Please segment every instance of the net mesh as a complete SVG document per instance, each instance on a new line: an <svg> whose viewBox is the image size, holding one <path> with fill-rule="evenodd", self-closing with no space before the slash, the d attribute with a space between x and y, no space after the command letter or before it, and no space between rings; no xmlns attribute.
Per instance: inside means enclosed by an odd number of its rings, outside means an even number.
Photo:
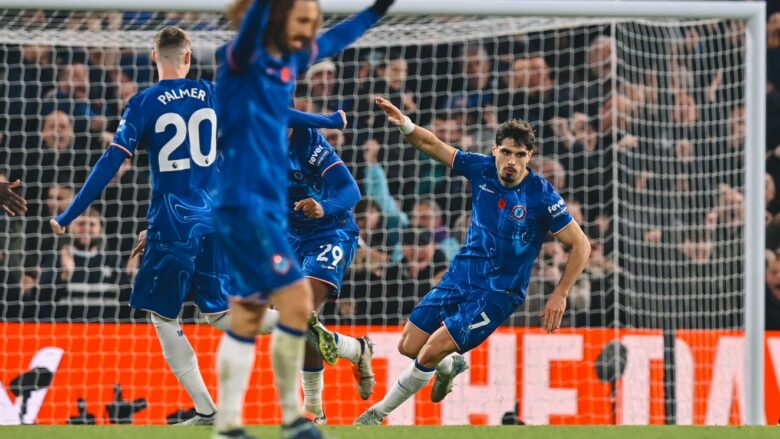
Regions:
<svg viewBox="0 0 780 439"><path fill-rule="evenodd" d="M538 153L531 166L555 185L591 241L593 251L586 270L570 293L561 341L534 342L541 334L530 329L500 330L489 346L472 352L471 385L460 386L440 411L419 400L417 412L405 406L390 418L391 423L496 423L521 400L519 416L531 423L589 423L734 422L730 415L699 408L713 395L699 382L708 367L697 362L690 373L696 382L681 381L680 361L714 355L712 336L695 331L741 329L745 30L742 21L677 21L488 17L391 17L334 60L317 64L299 78L294 107L315 113L345 109L350 122L347 131L325 131L359 182L364 198L355 206L362 240L338 302L325 305L323 320L350 334L373 333L378 346L379 374L391 382L404 364L394 356L399 330L415 303L435 284L464 239L470 218L470 189L467 182L404 143L373 103L373 95L385 96L441 139L461 149L489 154L496 126L512 117L530 120L537 130ZM29 359L49 346L67 346L47 402L20 419L40 423L88 422L87 412L98 414L96 422L160 423L181 416L190 403L165 365L145 315L126 306L138 261L129 259L135 234L144 228L150 193L148 162L143 151L123 167L72 237L54 238L47 220L65 208L110 140L127 99L156 80L150 54L154 33L164 25L178 25L191 32L195 60L189 77L213 79L216 67L213 51L231 36L223 15L203 13L141 13L3 10L0 14L0 92L2 143L0 165L7 180L21 178L31 211L22 218L0 217L0 278L5 289L0 304L4 348L0 350L0 381L7 386L17 374L46 361ZM543 246L525 304L505 325L516 328L539 327L539 311L563 272L568 250L551 238ZM333 423L350 422L367 404L357 398L346 368L326 373L325 407ZM560 347L546 358L579 361L578 366L550 366L547 385L578 388L573 408L557 393L531 399L534 382L520 377L536 367L524 359L544 352ZM268 360L261 351L261 368L247 406L249 422L271 422L279 417L272 400ZM203 324L188 329L209 385L216 381L211 370L218 332ZM624 360L636 351L652 362L645 390L621 384L620 377L635 372ZM124 401L111 386L118 383L130 394L150 399L148 409L136 399L115 419L90 404ZM455 403L478 400L492 412L474 417ZM16 406L4 405L2 423L18 421L23 397L17 395ZM90 346L82 362L65 368L68 349ZM190 303L181 314L185 322L202 323L202 317ZM729 403L734 393L724 394L711 401ZM381 382L374 397L381 397L387 387ZM498 393L480 394L479 385ZM326 17L326 27L342 17Z"/></svg>

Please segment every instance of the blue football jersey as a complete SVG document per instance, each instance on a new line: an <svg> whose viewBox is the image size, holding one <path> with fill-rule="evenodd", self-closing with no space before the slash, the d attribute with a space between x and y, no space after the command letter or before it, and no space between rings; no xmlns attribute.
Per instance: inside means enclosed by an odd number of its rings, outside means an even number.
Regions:
<svg viewBox="0 0 780 439"><path fill-rule="evenodd" d="M466 177L472 185L472 218L465 244L453 259L447 272L438 287L446 289L472 288L519 295L525 297L533 266L548 232L557 233L570 224L573 220L564 201L549 182L531 171L520 184L512 188L503 187L498 178L494 157L457 151L453 164L453 171Z"/></svg>
<svg viewBox="0 0 780 439"><path fill-rule="evenodd" d="M255 206L267 211L284 212L287 208L288 191L278 188L281 183L286 188L289 168L287 129L290 117L287 109L292 103L296 77L316 60L328 57L343 50L379 20L380 16L370 8L334 26L319 36L311 47L276 57L266 52L263 39L272 2L261 0L253 2L245 17L236 39L218 49L217 54L220 64L217 76L218 113L220 124L220 144L224 157L224 170L218 182L217 206Z"/></svg>
<svg viewBox="0 0 780 439"><path fill-rule="evenodd" d="M327 172L336 166L344 163L318 129L294 129L290 139L289 162L289 215L288 219L289 231L292 235L309 235L313 233L326 233L336 229L359 230L351 208L345 211L336 212L321 218L308 218L300 211L294 211L294 204L302 199L312 198L321 203L328 191L324 178Z"/></svg>
<svg viewBox="0 0 780 439"><path fill-rule="evenodd" d="M215 179L217 152L217 118L215 110L215 95L213 83L203 80L176 79L162 81L132 97L126 107L112 145L123 150L130 156L134 155L137 148L142 147L148 151L152 180L152 198L148 214L148 235L150 239L171 241L188 239L214 232L211 210L212 201L209 195Z"/></svg>

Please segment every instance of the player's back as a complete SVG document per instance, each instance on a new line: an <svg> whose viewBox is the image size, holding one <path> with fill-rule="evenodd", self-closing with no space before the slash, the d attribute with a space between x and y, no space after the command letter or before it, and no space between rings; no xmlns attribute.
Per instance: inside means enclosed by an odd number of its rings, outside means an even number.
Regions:
<svg viewBox="0 0 780 439"><path fill-rule="evenodd" d="M148 231L150 239L169 240L182 240L214 232L210 196L215 181L217 153L217 121L214 88L210 82L203 80L176 79L163 81L139 93L130 100L123 124L132 124L139 144L147 149L152 177L152 199L148 216Z"/></svg>

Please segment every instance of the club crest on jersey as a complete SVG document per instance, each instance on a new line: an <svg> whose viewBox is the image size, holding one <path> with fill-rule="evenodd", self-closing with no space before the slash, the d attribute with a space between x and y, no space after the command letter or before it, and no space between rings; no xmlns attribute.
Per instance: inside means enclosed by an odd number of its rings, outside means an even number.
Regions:
<svg viewBox="0 0 780 439"><path fill-rule="evenodd" d="M280 275L283 275L289 272L291 265L289 259L279 254L274 254L272 258L272 264L274 272Z"/></svg>
<svg viewBox="0 0 780 439"><path fill-rule="evenodd" d="M527 215L527 210L525 206L523 205L516 205L511 209L511 213L514 218L519 221L521 221L525 219Z"/></svg>

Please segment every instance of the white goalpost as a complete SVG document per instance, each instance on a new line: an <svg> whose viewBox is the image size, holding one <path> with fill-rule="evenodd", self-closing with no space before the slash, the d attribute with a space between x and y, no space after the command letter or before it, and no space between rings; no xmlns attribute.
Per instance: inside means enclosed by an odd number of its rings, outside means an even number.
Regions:
<svg viewBox="0 0 780 439"><path fill-rule="evenodd" d="M486 346L471 353L472 370L440 406L412 400L388 418L391 424L497 424L510 413L530 424L773 424L780 395L767 389L765 374L780 382L780 373L763 352L780 349L780 335L764 333L766 15L764 2L719 1L397 0L384 20L345 52L299 76L294 106L313 113L345 109L351 122L345 133L325 132L351 170L366 197L355 209L361 228L361 247L346 280L340 303L326 305L322 320L348 333L372 333L381 362L379 379L393 380L402 364L395 347L404 319L462 243L469 223L470 188L430 159L415 152L379 116L370 96L386 95L444 140L464 150L489 153L494 129L507 118L527 118L537 130L538 150L533 169L554 183L595 248L585 274L572 291L562 332L542 335L535 316L561 272L567 251L551 239L545 244L524 305ZM0 423L165 423L190 404L166 366L143 315L125 307L135 265L128 257L135 233L144 227L149 194L148 163L141 152L96 203L102 225L98 247L78 248L76 240L54 240L47 226L48 217L80 187L119 120L124 101L156 77L149 56L155 31L167 24L181 25L193 38L193 75L213 79L217 67L213 52L233 35L222 13L229 0L73 0L0 0L0 175L8 179L22 178L31 210L27 217L0 220L0 340L0 393L8 387L17 400L0 397ZM326 371L324 400L330 423L346 423L365 406L355 396L348 369L343 365ZM190 305L182 314L208 384L214 385L213 358L218 335ZM261 351L246 419L255 423L275 420L269 360ZM372 0L320 0L327 28L341 18L369 6ZM81 282L62 282L62 248L74 246L84 264ZM16 392L10 381L42 368L50 372L48 382L37 380L29 392ZM119 400L129 407L122 416L96 420L85 415ZM85 70L87 89L77 97L72 88L76 66ZM121 385L128 401L112 391L108 401L106 386ZM89 352L104 352L93 364ZM66 128L55 128L60 113Z"/></svg>

